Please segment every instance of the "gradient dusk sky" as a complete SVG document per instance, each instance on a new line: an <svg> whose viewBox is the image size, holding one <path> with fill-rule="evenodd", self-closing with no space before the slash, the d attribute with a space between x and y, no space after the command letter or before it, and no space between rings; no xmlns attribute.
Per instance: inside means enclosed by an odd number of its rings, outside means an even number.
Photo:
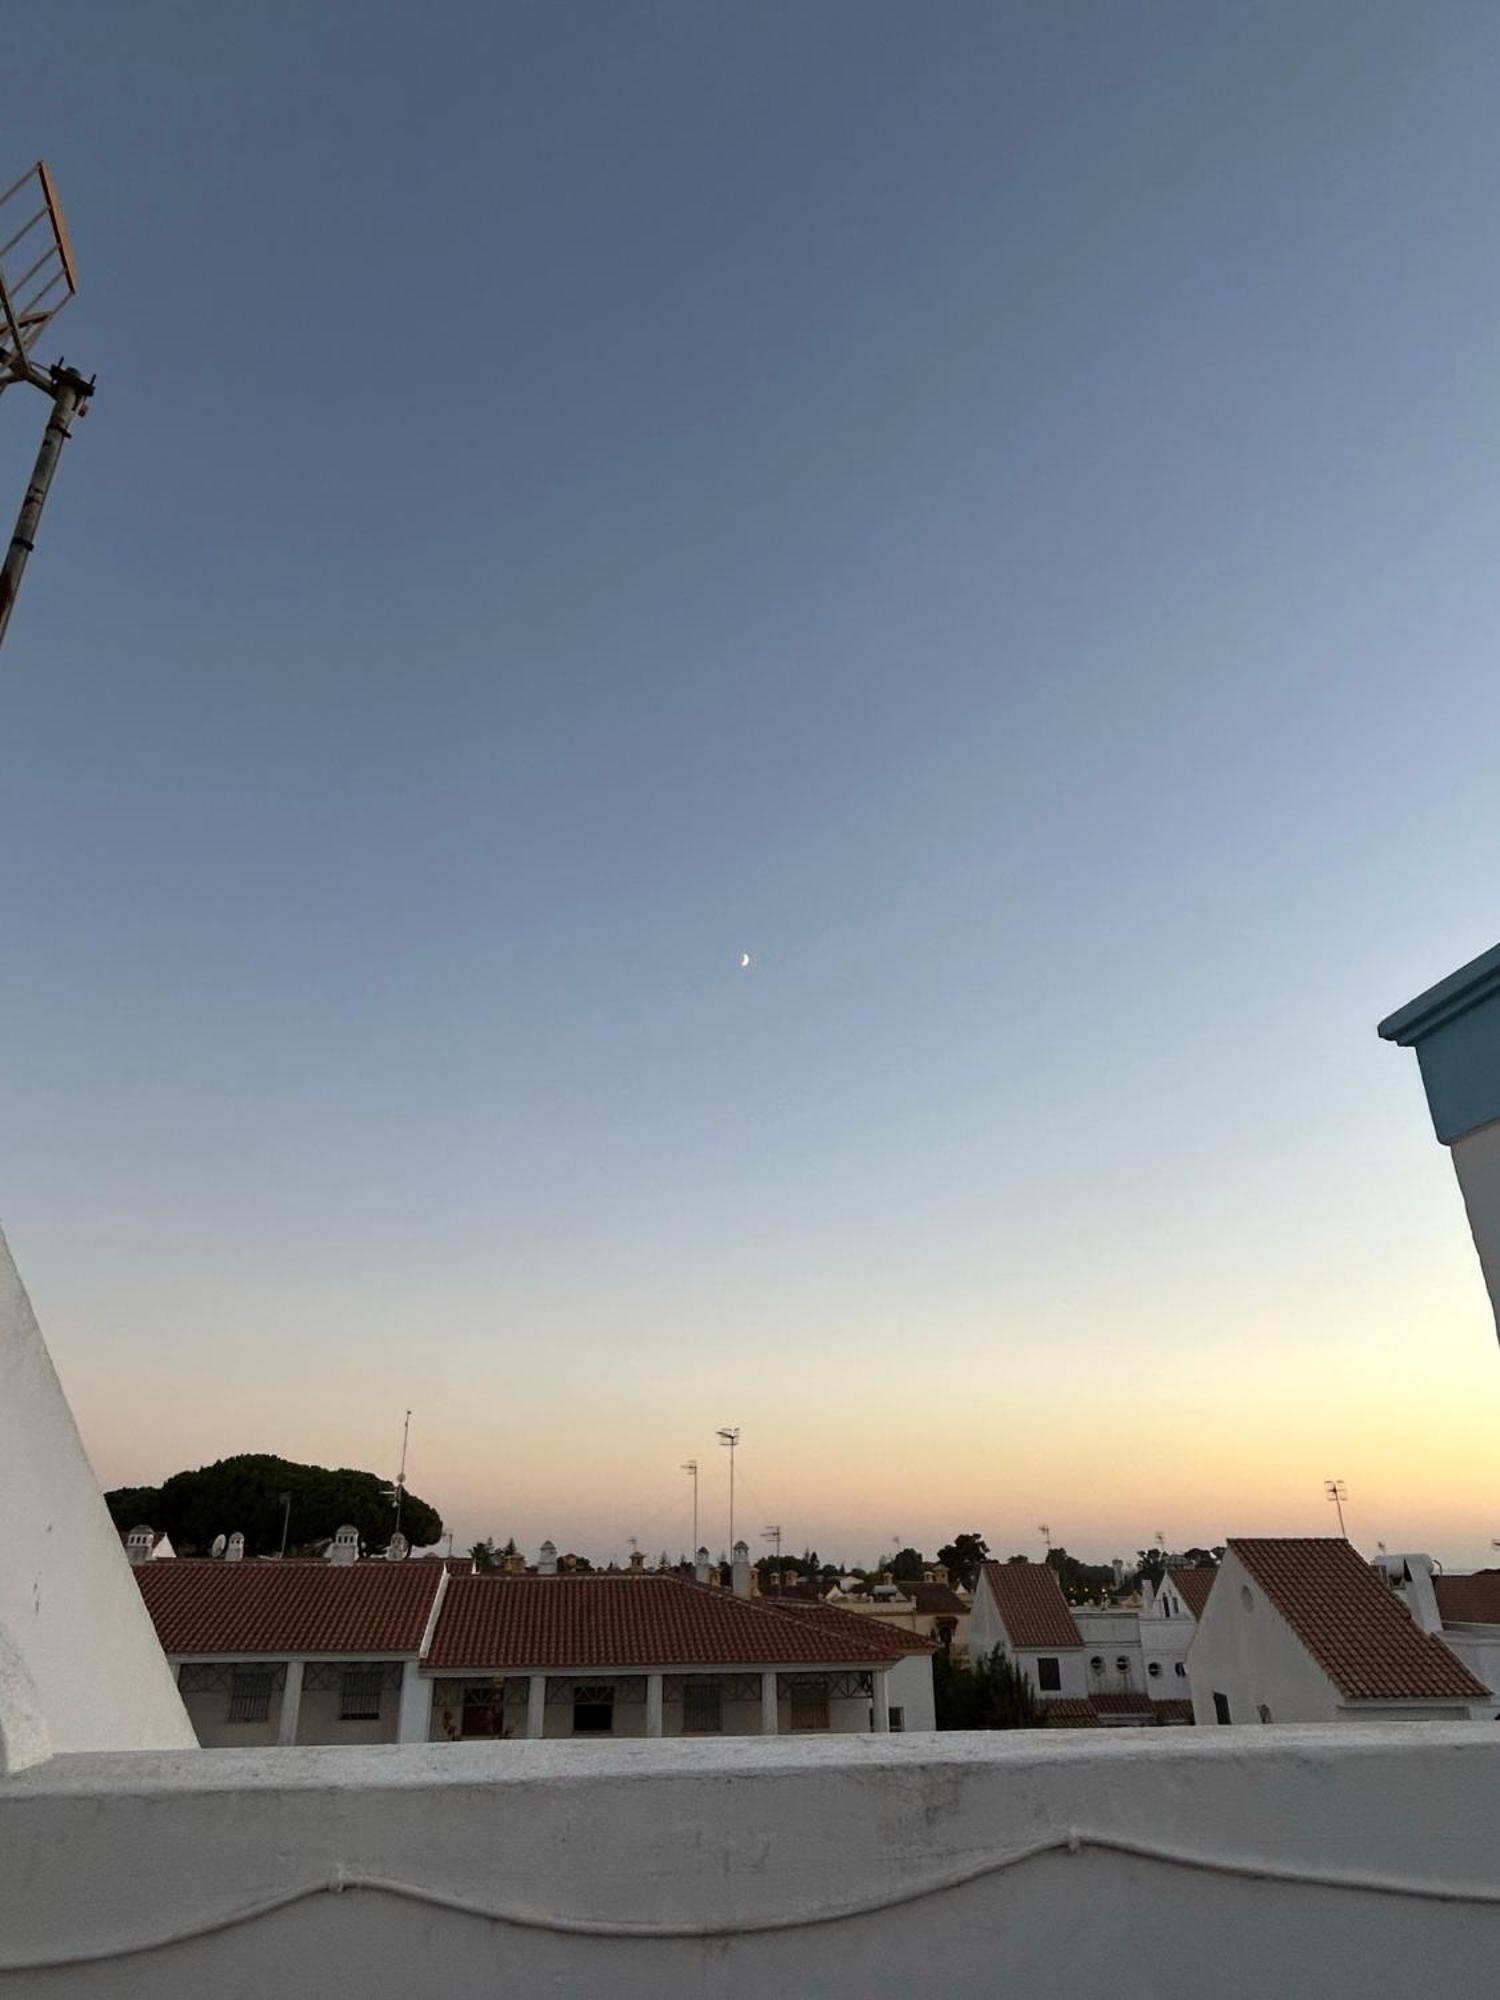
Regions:
<svg viewBox="0 0 1500 2000"><path fill-rule="evenodd" d="M83 283L53 346L100 377L96 407L69 448L3 661L0 1210L102 1480L137 1483L240 1449L392 1470L412 1405L411 1483L456 1530L616 1553L688 1544L688 1456L702 1460L705 1538L724 1541L723 1423L742 1425L740 1524L849 1561L978 1526L1003 1553L1052 1537L1090 1558L1240 1534L1333 1531L1323 1477L1347 1478L1351 1534L1478 1564L1499 1532L1500 1354L1449 1160L1433 1139L1413 1058L1376 1040L1377 1019L1500 936L1500 118L1500 9L1444 2L984 4L90 4L53 0L7 22L4 179L45 153L67 198ZM19 389L0 403L0 496L16 496L44 411Z"/></svg>

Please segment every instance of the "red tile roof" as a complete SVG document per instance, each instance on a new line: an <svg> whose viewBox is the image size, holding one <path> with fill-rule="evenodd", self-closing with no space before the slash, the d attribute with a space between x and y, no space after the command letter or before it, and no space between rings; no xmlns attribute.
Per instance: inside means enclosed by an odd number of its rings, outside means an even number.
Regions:
<svg viewBox="0 0 1500 2000"><path fill-rule="evenodd" d="M889 1662L895 1655L888 1631L857 1613L831 1627L808 1605L777 1608L667 1573L609 1576L478 1576L451 1579L425 1666L434 1671L465 1670L746 1666L811 1667Z"/></svg>
<svg viewBox="0 0 1500 2000"><path fill-rule="evenodd" d="M1129 1690L1116 1691L1096 1691L1089 1698L1097 1714L1150 1715L1153 1711L1153 1704L1146 1694Z"/></svg>
<svg viewBox="0 0 1500 2000"><path fill-rule="evenodd" d="M1219 1570L1216 1565L1200 1565L1168 1570L1165 1581L1170 1583L1195 1618L1200 1620Z"/></svg>
<svg viewBox="0 0 1500 2000"><path fill-rule="evenodd" d="M966 1615L970 1607L948 1583L919 1581L904 1586L919 1615L952 1616Z"/></svg>
<svg viewBox="0 0 1500 2000"><path fill-rule="evenodd" d="M444 1567L436 1562L335 1564L254 1560L181 1559L142 1564L133 1570L164 1650L170 1657L417 1654Z"/></svg>
<svg viewBox="0 0 1500 2000"><path fill-rule="evenodd" d="M1098 1727L1098 1717L1092 1700L1072 1698L1043 1699L1040 1704L1045 1727Z"/></svg>
<svg viewBox="0 0 1500 2000"><path fill-rule="evenodd" d="M1019 1649L1065 1649L1081 1647L1082 1641L1054 1571L1044 1564L984 1563L983 1570L1012 1646Z"/></svg>
<svg viewBox="0 0 1500 2000"><path fill-rule="evenodd" d="M1436 1637L1420 1630L1400 1603L1347 1541L1333 1538L1233 1539L1228 1545L1342 1695L1348 1700L1470 1700L1483 1698L1487 1691Z"/></svg>
<svg viewBox="0 0 1500 2000"><path fill-rule="evenodd" d="M932 1654L938 1650L938 1641L894 1625L872 1614L860 1613L826 1603L814 1603L802 1598L790 1599L777 1595L758 1600L773 1609L816 1622L830 1631L853 1638L858 1630L867 1638L872 1636L894 1656L916 1653Z"/></svg>
<svg viewBox="0 0 1500 2000"><path fill-rule="evenodd" d="M1500 1570L1487 1570L1468 1575L1436 1575L1433 1580L1439 1611L1445 1623L1500 1624Z"/></svg>
<svg viewBox="0 0 1500 2000"><path fill-rule="evenodd" d="M1194 1725L1195 1719L1191 1699L1176 1698L1153 1701L1152 1705L1158 1723L1163 1726Z"/></svg>

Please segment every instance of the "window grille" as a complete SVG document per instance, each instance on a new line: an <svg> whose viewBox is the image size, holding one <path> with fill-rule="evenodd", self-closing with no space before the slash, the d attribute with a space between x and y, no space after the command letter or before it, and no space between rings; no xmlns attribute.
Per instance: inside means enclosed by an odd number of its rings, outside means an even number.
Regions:
<svg viewBox="0 0 1500 2000"><path fill-rule="evenodd" d="M573 1696L573 1731L575 1735L612 1733L615 1695L613 1684L577 1683Z"/></svg>
<svg viewBox="0 0 1500 2000"><path fill-rule="evenodd" d="M828 1693L822 1689L794 1684L791 1691L790 1722L792 1731L827 1731L830 1726Z"/></svg>
<svg viewBox="0 0 1500 2000"><path fill-rule="evenodd" d="M722 1688L717 1680L690 1680L685 1683L683 1694L683 1734L722 1733Z"/></svg>
<svg viewBox="0 0 1500 2000"><path fill-rule="evenodd" d="M339 1720L376 1720L380 1719L382 1694L385 1676L381 1667L345 1669L341 1678Z"/></svg>
<svg viewBox="0 0 1500 2000"><path fill-rule="evenodd" d="M228 1718L229 1723L261 1723L268 1720L272 1681L270 1671L263 1669L236 1669L231 1673Z"/></svg>

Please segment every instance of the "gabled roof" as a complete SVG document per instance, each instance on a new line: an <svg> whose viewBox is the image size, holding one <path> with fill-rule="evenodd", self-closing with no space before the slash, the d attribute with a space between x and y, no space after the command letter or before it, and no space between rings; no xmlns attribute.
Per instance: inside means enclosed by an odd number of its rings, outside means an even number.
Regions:
<svg viewBox="0 0 1500 2000"><path fill-rule="evenodd" d="M791 1668L887 1664L896 1656L889 1633L877 1621L852 1613L834 1629L803 1604L778 1608L666 1573L580 1576L476 1576L451 1579L424 1666L434 1671L467 1670L767 1666Z"/></svg>
<svg viewBox="0 0 1500 2000"><path fill-rule="evenodd" d="M1058 1697L1050 1699L1043 1698L1040 1705L1044 1727L1098 1727L1098 1717L1093 1701L1088 1699Z"/></svg>
<svg viewBox="0 0 1500 2000"><path fill-rule="evenodd" d="M867 1638L873 1636L895 1657L913 1653L934 1653L939 1649L937 1640L898 1627L870 1614L855 1612L831 1604L811 1602L805 1599L775 1596L759 1600L775 1610L815 1622L830 1632L852 1637L859 1634Z"/></svg>
<svg viewBox="0 0 1500 2000"><path fill-rule="evenodd" d="M1170 1583L1196 1620L1201 1618L1218 1572L1217 1565L1197 1565L1190 1567L1168 1569L1163 1580L1164 1585Z"/></svg>
<svg viewBox="0 0 1500 2000"><path fill-rule="evenodd" d="M1232 1539L1228 1545L1339 1692L1348 1700L1471 1700L1483 1698L1487 1691L1436 1637L1418 1629L1404 1608L1346 1540L1328 1538Z"/></svg>
<svg viewBox="0 0 1500 2000"><path fill-rule="evenodd" d="M1062 1649L1082 1647L1082 1640L1054 1572L1047 1564L987 1562L983 1566L983 1573L1012 1646L1019 1649Z"/></svg>
<svg viewBox="0 0 1500 2000"><path fill-rule="evenodd" d="M144 1564L132 1570L168 1657L417 1654L444 1568L437 1562L348 1564L182 1558Z"/></svg>
<svg viewBox="0 0 1500 2000"><path fill-rule="evenodd" d="M966 1615L971 1608L948 1583L917 1581L904 1586L920 1615Z"/></svg>
<svg viewBox="0 0 1500 2000"><path fill-rule="evenodd" d="M1439 1611L1445 1623L1500 1624L1500 1570L1491 1569L1467 1575L1433 1575L1433 1584Z"/></svg>

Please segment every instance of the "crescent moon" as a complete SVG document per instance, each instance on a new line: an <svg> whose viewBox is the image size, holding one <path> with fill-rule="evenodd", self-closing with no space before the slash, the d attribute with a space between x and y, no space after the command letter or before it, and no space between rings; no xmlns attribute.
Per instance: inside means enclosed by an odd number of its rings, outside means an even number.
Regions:
<svg viewBox="0 0 1500 2000"><path fill-rule="evenodd" d="M751 964L751 955L747 952L742 952L740 960L741 969L748 969Z"/></svg>

